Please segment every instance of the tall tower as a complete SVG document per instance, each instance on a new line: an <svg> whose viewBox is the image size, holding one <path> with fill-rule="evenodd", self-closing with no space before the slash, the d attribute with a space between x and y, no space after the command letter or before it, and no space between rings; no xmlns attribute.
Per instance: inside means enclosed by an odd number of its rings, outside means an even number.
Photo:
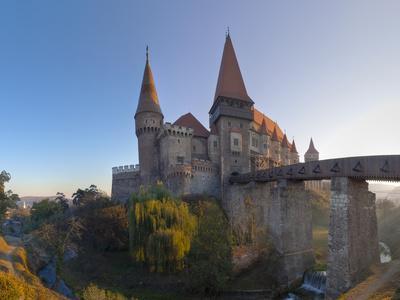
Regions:
<svg viewBox="0 0 400 300"><path fill-rule="evenodd" d="M152 72L150 67L148 55L148 50L146 47L146 61L140 94L137 109L135 115L135 128L138 139L139 160L140 168L140 174L142 182L145 185L154 183L159 177L159 147L157 144L157 136L163 125L163 115L160 106Z"/></svg>
<svg viewBox="0 0 400 300"><path fill-rule="evenodd" d="M309 147L304 156L304 158L305 162L314 161L320 160L319 159L319 153L314 146L313 139L311 138Z"/></svg>
<svg viewBox="0 0 400 300"><path fill-rule="evenodd" d="M210 128L214 126L219 135L220 167L221 183L224 184L229 176L235 172L247 172L250 170L249 147L249 131L253 116L252 108L254 103L248 95L246 89L239 66L229 33L226 38L220 68L216 90L213 104L209 112L210 122Z"/></svg>

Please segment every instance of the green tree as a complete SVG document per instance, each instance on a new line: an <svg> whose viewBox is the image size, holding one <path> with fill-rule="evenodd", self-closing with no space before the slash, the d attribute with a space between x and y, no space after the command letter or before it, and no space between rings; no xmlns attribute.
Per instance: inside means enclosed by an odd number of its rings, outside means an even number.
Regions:
<svg viewBox="0 0 400 300"><path fill-rule="evenodd" d="M86 190L80 189L79 189L72 195L73 203L73 204L77 206L81 206L86 204L92 201L94 201L102 197L106 197L105 193L99 190L96 185L91 185L90 187L85 189Z"/></svg>
<svg viewBox="0 0 400 300"><path fill-rule="evenodd" d="M5 183L9 181L11 178L10 174L7 172L3 170L0 174L0 193L4 193L5 189L4 190L5 186Z"/></svg>
<svg viewBox="0 0 400 300"><path fill-rule="evenodd" d="M44 199L39 202L37 202L32 205L31 212L31 219L35 226L36 227L40 226L42 223L50 221L50 219L59 216L63 213L63 208L60 203L48 199Z"/></svg>
<svg viewBox="0 0 400 300"><path fill-rule="evenodd" d="M17 206L17 202L20 200L18 195L13 193L11 190L5 192L5 183L9 181L11 178L10 174L3 170L0 174L0 219L3 217L9 208L16 208Z"/></svg>
<svg viewBox="0 0 400 300"><path fill-rule="evenodd" d="M65 212L67 211L69 207L68 200L65 195L64 193L59 192L58 191L56 195L55 202L56 202L60 205L64 213Z"/></svg>
<svg viewBox="0 0 400 300"><path fill-rule="evenodd" d="M222 210L216 202L211 200L200 201L195 204L193 208L198 218L198 231L192 242L192 246L188 256L189 286L193 291L208 294L215 294L222 290L230 275L232 270L232 237L228 221Z"/></svg>
<svg viewBox="0 0 400 300"><path fill-rule="evenodd" d="M186 203L173 198L161 184L159 184L150 188L141 190L138 194L133 196L130 203L129 214L129 227L130 249L132 256L136 262L143 263L149 267L150 271L159 272L172 272L184 269L184 259L190 248L190 243L195 231L196 223L195 217L191 214Z"/></svg>

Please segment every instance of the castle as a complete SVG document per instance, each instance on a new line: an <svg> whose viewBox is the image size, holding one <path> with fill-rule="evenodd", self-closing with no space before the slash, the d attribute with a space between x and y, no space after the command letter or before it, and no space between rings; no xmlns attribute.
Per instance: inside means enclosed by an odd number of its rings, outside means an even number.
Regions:
<svg viewBox="0 0 400 300"><path fill-rule="evenodd" d="M135 117L135 130L138 141L139 164L112 168L112 198L125 202L133 192L137 192L139 188L161 180L174 195L194 194L207 194L222 198L222 187L233 173L242 173L279 166L299 163L299 158L294 139L291 143L277 123L255 108L253 100L248 96L230 36L228 32L225 42L215 95L209 113L209 131L190 113L185 114L172 123L164 122L164 118L158 97L147 53L143 79ZM310 146L304 157L306 161L320 159L311 139Z"/></svg>

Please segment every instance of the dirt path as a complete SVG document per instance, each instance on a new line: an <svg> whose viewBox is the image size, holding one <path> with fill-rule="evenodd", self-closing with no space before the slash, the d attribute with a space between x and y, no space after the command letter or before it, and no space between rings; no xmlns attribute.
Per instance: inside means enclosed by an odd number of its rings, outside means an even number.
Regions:
<svg viewBox="0 0 400 300"><path fill-rule="evenodd" d="M1 261L1 265L7 269L10 273L15 275L16 273L14 266L14 255L18 248L20 244L21 240L18 238L7 236L5 236L4 239L7 243L8 244L7 249L7 251L2 253Z"/></svg>
<svg viewBox="0 0 400 300"><path fill-rule="evenodd" d="M400 260L396 260L389 263L382 265L374 269L374 274L369 277L361 283L344 295L343 299L354 300L352 299L362 300L366 300L387 286L391 287L393 285L393 281L400 276Z"/></svg>

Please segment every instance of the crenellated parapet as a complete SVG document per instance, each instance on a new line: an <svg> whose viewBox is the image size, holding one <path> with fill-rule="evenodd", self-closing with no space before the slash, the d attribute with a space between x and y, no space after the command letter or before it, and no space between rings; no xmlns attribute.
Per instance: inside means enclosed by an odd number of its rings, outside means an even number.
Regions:
<svg viewBox="0 0 400 300"><path fill-rule="evenodd" d="M160 135L168 136L169 135L183 137L192 137L194 132L193 129L188 127L171 124L171 123L168 122L164 124L163 128L160 133Z"/></svg>
<svg viewBox="0 0 400 300"><path fill-rule="evenodd" d="M190 164L178 164L174 166L172 166L168 169L167 178L178 177L192 177L192 165Z"/></svg>
<svg viewBox="0 0 400 300"><path fill-rule="evenodd" d="M217 173L218 171L216 167L214 165L210 160L194 159L192 161L192 169L195 173L196 172Z"/></svg>
<svg viewBox="0 0 400 300"><path fill-rule="evenodd" d="M132 172L139 172L140 170L140 165L138 164L134 165L129 165L113 167L112 170L112 174L116 174Z"/></svg>

